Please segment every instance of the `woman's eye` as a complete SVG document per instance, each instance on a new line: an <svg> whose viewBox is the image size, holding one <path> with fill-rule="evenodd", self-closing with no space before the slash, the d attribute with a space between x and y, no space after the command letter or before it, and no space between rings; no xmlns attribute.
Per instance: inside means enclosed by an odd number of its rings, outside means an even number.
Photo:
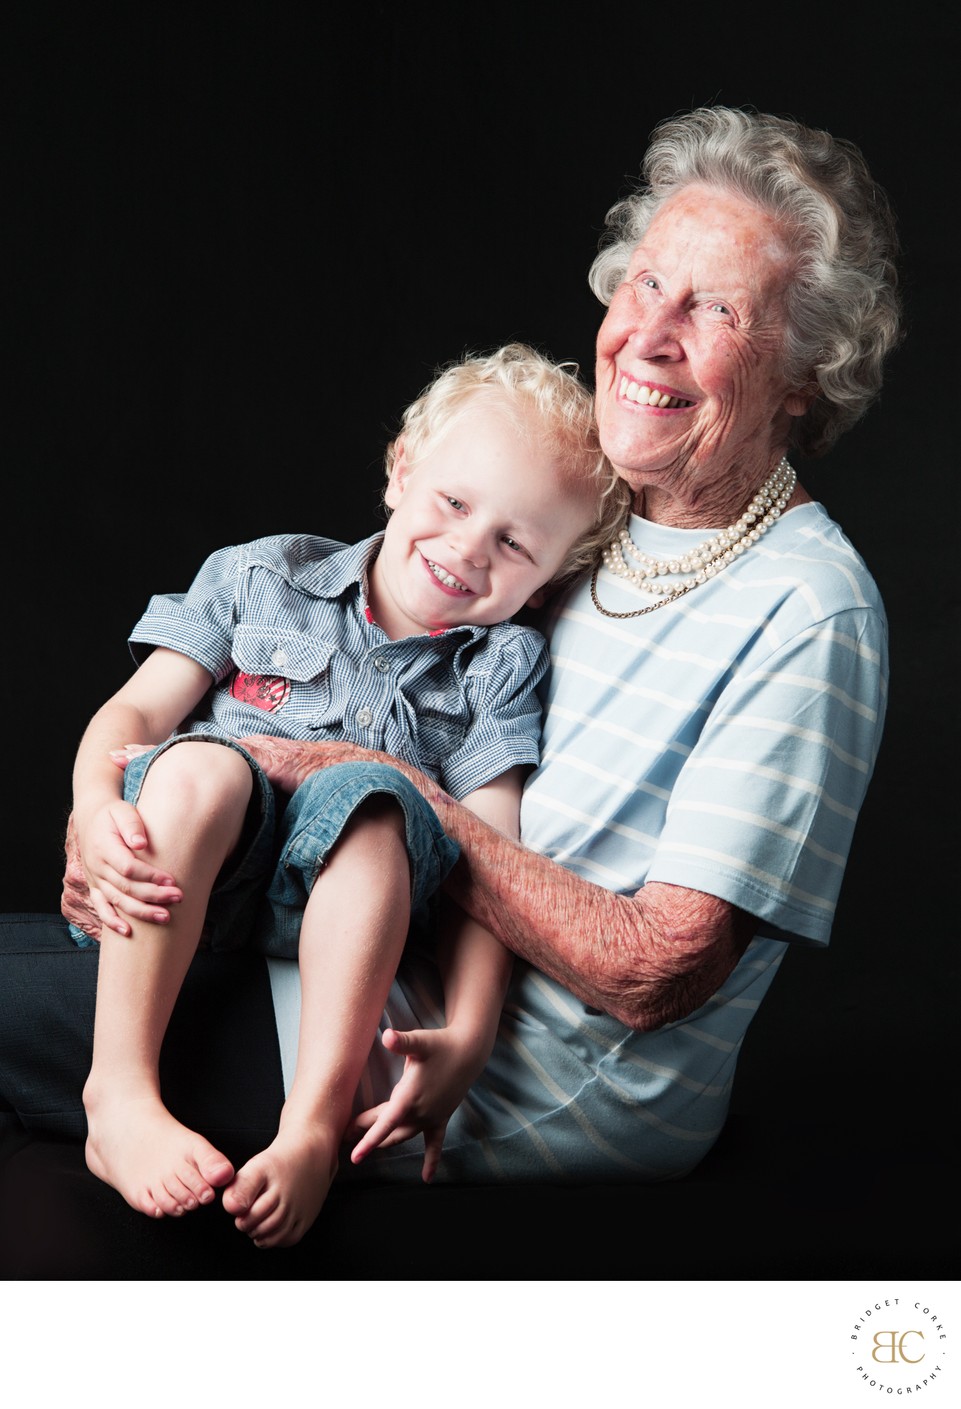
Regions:
<svg viewBox="0 0 961 1409"><path fill-rule="evenodd" d="M725 316L730 316L732 311L728 305L718 302L717 302L710 305L710 310Z"/></svg>

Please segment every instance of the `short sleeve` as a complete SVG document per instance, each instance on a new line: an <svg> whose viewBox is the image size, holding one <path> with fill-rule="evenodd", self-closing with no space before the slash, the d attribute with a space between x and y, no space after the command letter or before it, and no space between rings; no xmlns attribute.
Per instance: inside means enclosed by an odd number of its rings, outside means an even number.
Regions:
<svg viewBox="0 0 961 1409"><path fill-rule="evenodd" d="M703 890L744 908L767 922L761 933L827 942L856 821L876 760L885 715L888 641L884 619L873 611L851 609L809 628L754 667L735 674L721 695L676 781L647 879Z"/></svg>
<svg viewBox="0 0 961 1409"><path fill-rule="evenodd" d="M169 647L198 662L219 682L233 667L231 648L237 620L237 602L244 569L245 551L244 547L227 547L214 552L205 562L186 592L156 594L150 600L146 610L131 632L128 645L138 664L157 646Z"/></svg>
<svg viewBox="0 0 961 1409"><path fill-rule="evenodd" d="M471 723L463 741L442 769L441 784L456 798L462 798L517 765L536 765L540 756L541 708L536 689L548 669L548 651L544 636L531 628L507 624L490 632L483 649L475 655L464 677L471 710Z"/></svg>

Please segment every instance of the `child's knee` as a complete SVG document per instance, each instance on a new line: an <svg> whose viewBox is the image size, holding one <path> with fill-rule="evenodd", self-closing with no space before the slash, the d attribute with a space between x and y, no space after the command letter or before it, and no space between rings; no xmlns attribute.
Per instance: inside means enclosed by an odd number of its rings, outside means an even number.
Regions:
<svg viewBox="0 0 961 1409"><path fill-rule="evenodd" d="M345 825L342 837L349 836L352 831L359 830L382 833L386 836L395 836L406 843L406 821L404 809L394 795L385 793L374 793L358 803Z"/></svg>
<svg viewBox="0 0 961 1409"><path fill-rule="evenodd" d="M148 800L161 790L176 801L180 810L208 809L235 811L246 807L252 792L253 775L244 755L237 750L211 741L186 739L168 748L153 761L144 780L141 796Z"/></svg>

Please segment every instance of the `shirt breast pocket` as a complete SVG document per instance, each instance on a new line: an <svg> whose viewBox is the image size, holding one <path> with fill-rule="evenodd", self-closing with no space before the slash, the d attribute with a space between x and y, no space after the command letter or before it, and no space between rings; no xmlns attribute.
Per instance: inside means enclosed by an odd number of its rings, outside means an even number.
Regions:
<svg viewBox="0 0 961 1409"><path fill-rule="evenodd" d="M332 665L337 647L325 641L301 632L240 626L235 633L232 654L237 668L229 686L231 695L242 703L278 715L278 724L285 734L308 737L311 731L327 721L332 701Z"/></svg>
<svg viewBox="0 0 961 1409"><path fill-rule="evenodd" d="M420 708L417 712L417 751L422 769L439 778L448 762L463 747L468 729L468 721L443 712Z"/></svg>

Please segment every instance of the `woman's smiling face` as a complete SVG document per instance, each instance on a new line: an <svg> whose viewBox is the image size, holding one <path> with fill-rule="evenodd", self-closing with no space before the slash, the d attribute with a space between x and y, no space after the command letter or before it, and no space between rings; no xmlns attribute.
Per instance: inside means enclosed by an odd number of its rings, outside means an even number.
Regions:
<svg viewBox="0 0 961 1409"><path fill-rule="evenodd" d="M809 402L789 386L782 372L785 325L785 296L793 271L793 256L774 219L750 202L726 191L696 184L677 193L661 207L632 256L624 281L616 290L597 336L596 404L602 447L634 492L660 488L695 514L699 502L719 508L729 497L736 514L746 494L765 477L786 442L790 416L803 414Z"/></svg>

